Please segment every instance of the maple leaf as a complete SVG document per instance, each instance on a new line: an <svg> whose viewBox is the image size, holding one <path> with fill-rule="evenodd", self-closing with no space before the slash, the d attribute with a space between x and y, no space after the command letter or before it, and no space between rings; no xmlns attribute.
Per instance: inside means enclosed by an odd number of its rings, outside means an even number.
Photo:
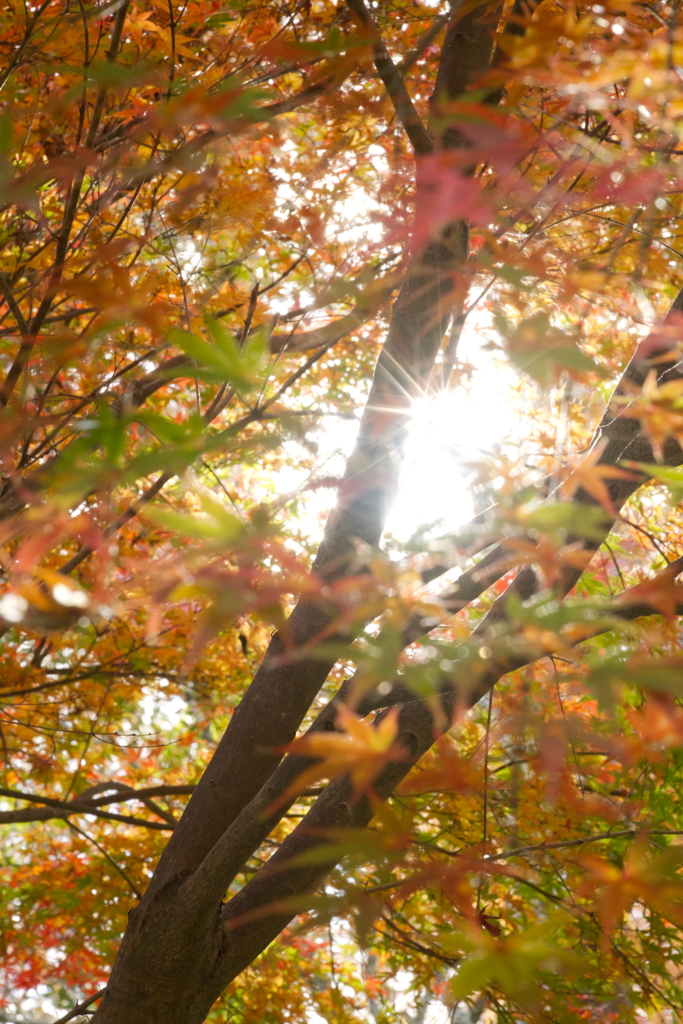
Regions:
<svg viewBox="0 0 683 1024"><path fill-rule="evenodd" d="M674 573L669 574L662 572L655 579L645 580L629 592L629 603L636 604L642 601L669 618L673 618L677 614L677 610L683 605L683 585L676 583Z"/></svg>
<svg viewBox="0 0 683 1024"><path fill-rule="evenodd" d="M430 238L437 237L446 226L461 217L466 217L474 224L487 224L492 216L492 197L484 193L476 179L462 173L453 154L446 152L422 157L417 165L417 178L420 184L418 195L418 210L412 234L411 251L418 251Z"/></svg>
<svg viewBox="0 0 683 1024"><path fill-rule="evenodd" d="M633 843L621 869L614 862L589 854L582 856L581 861L589 876L580 891L583 896L600 889L596 902L596 908L603 930L602 942L603 948L607 948L610 936L625 912L637 901L642 901L667 920L683 926L683 884L676 876L675 872L683 857L683 851L679 846L653 858L648 856L649 845L644 835Z"/></svg>
<svg viewBox="0 0 683 1024"><path fill-rule="evenodd" d="M438 758L428 759L429 755L420 762L399 786L399 792L406 795L434 791L450 791L461 793L480 792L483 788L483 777L470 761L463 759L457 749L446 736L441 736L435 745Z"/></svg>
<svg viewBox="0 0 683 1024"><path fill-rule="evenodd" d="M617 515L605 481L614 479L629 480L638 479L635 475L629 471L612 466L600 464L599 460L604 449L603 445L594 448L586 458L566 469L563 474L564 478L560 488L561 495L567 500L571 499L580 487L600 504L608 512L612 515Z"/></svg>
<svg viewBox="0 0 683 1024"><path fill-rule="evenodd" d="M656 372L653 368L648 374L640 393L635 396L619 396L614 399L625 406L621 412L622 416L639 419L659 461L663 460L663 446L668 437L673 436L680 442L683 438L683 380L670 380L658 385Z"/></svg>
<svg viewBox="0 0 683 1024"><path fill-rule="evenodd" d="M510 360L518 369L532 377L544 388L557 381L563 371L580 381L586 381L590 372L604 377L604 369L584 352L578 342L578 337L560 330L551 324L550 317L541 311L515 325L511 323L500 313L496 315L495 322L505 345Z"/></svg>
<svg viewBox="0 0 683 1024"><path fill-rule="evenodd" d="M384 714L373 724L363 719L343 704L337 714L336 725L342 732L313 732L282 748L283 752L315 758L317 763L301 773L266 813L271 812L304 789L324 779L330 780L341 775L348 775L352 784L354 801L358 799L369 790L373 782L388 763L405 760L406 752L401 744L395 742L398 726L399 709L394 708Z"/></svg>
<svg viewBox="0 0 683 1024"><path fill-rule="evenodd" d="M483 862L464 855L458 857L455 862L446 864L437 861L425 867L404 881L400 888L399 897L406 900L414 893L422 889L438 887L450 902L467 918L471 920L475 919L476 913L472 899L473 889L470 883L474 871L483 869Z"/></svg>
<svg viewBox="0 0 683 1024"><path fill-rule="evenodd" d="M42 635L47 635L54 631L67 629L89 612L93 597L66 576L47 568L33 568L32 573L19 576L15 588L4 593L0 599L0 623L11 625Z"/></svg>
<svg viewBox="0 0 683 1024"><path fill-rule="evenodd" d="M588 559L584 550L567 548L563 550L558 550L558 545L550 538L543 535L539 541L530 541L523 538L506 538L504 542L506 547L510 548L514 553L506 564L511 566L532 565L539 566L549 587L561 576L564 565L583 569Z"/></svg>
<svg viewBox="0 0 683 1024"><path fill-rule="evenodd" d="M198 864L217 836L245 869L279 848L288 867L267 880L285 899L262 903L264 877L229 886L262 918L313 910L306 939L294 927L235 983L229 1008L257 1020L396 1016L386 980L408 970L418 998L480 991L499 1019L629 1021L656 991L673 994L678 927L650 919L618 936L620 958L605 957L593 984L556 950L571 941L593 962L592 905L574 898L586 878L572 842L634 814L682 830L678 786L682 735L679 586L659 575L605 604L605 576L586 561L608 532L627 469L657 479L618 538L625 584L656 571L655 540L669 553L681 549L683 477L671 438L683 436L682 299L631 353L647 298L658 317L676 290L681 211L680 167L658 137L679 119L680 89L665 52L681 47L650 6L514 5L506 32L495 9L464 0L454 20L423 5L374 5L372 32L345 11L368 0L246 4L238 0L137 0L74 12L52 0L22 19L10 2L0 25L7 83L0 118L0 177L4 183L0 408L1 754L5 792L65 799L105 785L164 788L169 832L210 757L192 826L175 832L173 860ZM81 833L54 808L8 796L0 811L13 855L0 867L2 989L21 1018L20 993L40 987L55 1005L85 998L105 984L127 920L128 884L146 885L163 837L139 807L137 826L89 815ZM374 726L341 712L337 732L310 739L294 769L350 776L372 827L328 829L324 798L314 811L319 844L292 846L285 821L249 851L232 846L234 813L261 832L242 796L267 783L257 755L296 736L311 675L296 660L339 657L328 686L354 661L353 698L398 676L449 726L437 689L506 668L510 655L552 654L604 627L612 636L567 652L557 676L546 661L509 675L497 688L485 742L481 703L419 761L392 803L379 807L377 770L400 751L395 711ZM497 508L449 538L417 533L399 557L378 555L377 540L403 455L408 407L419 393L430 401L455 352L463 309L466 346L503 311L490 365L455 362L449 381L467 376L474 417L434 427L451 448L490 450L500 399L520 420L504 448L480 462L474 503ZM196 951L214 949L215 912L203 915L204 938L188 926L179 903L159 936L174 967L162 978L134 941L132 978L149 977L140 1019L182 1024L184 997L218 975ZM673 464L603 466L597 449L560 475L562 501L541 501L545 488L525 483L555 469L561 447L582 447L607 393L600 362L612 373L629 364L607 416L636 443L630 455ZM682 907L673 870L648 879L646 869L618 861L627 828L601 837L607 867L588 875L587 892L606 908L639 892L671 915ZM454 649L522 563L554 583L565 564L585 571L573 602L525 601L513 587L487 650L476 637ZM304 495L325 465L340 496L320 558L360 539L352 562L319 575L309 569L315 541ZM481 585L483 602L401 655L411 624L447 620L427 576L463 568L462 602ZM256 688L298 687L278 725L247 701L225 741L215 745L276 627L275 654ZM355 455L346 471L330 466L321 416L354 417L382 348ZM436 436L421 441L418 456L438 493L459 492ZM351 912L369 956L335 955L332 917ZM522 930L548 914L547 899L573 905L563 939ZM414 161L402 128L428 115L430 144ZM285 887L329 870L330 891L313 900ZM649 619L625 628L636 658L616 635L621 601ZM229 944L243 967L261 947L254 931ZM364 649L347 645L381 615L383 624ZM516 875L502 854L535 845ZM510 386L496 373L499 359L520 371ZM607 714L583 684L616 698ZM127 1014L103 1006L96 1018L117 1023ZM117 992L133 992L124 957ZM446 350L440 336L453 312L457 318ZM203 1021L227 1009L194 1004ZM315 524L334 494L313 503ZM286 622L295 597L307 614ZM504 61L484 59L495 38ZM155 926L141 906L134 927Z"/></svg>
<svg viewBox="0 0 683 1024"><path fill-rule="evenodd" d="M461 1000L474 991L479 991L491 981L524 1007L532 1011L537 1008L541 992L535 977L539 970L552 971L561 968L578 973L588 973L588 965L574 953L559 946L551 940L552 935L570 920L568 913L556 913L543 922L505 937L496 937L494 929L481 925L478 920L470 920L446 939L447 947L467 953L451 983L451 994L455 1000Z"/></svg>
<svg viewBox="0 0 683 1024"><path fill-rule="evenodd" d="M683 745L683 710L678 708L670 695L661 693L651 693L640 709L626 709L626 715L632 725L647 743L651 744L654 750L648 752L648 757L651 761L657 753L661 753L661 747L678 746Z"/></svg>

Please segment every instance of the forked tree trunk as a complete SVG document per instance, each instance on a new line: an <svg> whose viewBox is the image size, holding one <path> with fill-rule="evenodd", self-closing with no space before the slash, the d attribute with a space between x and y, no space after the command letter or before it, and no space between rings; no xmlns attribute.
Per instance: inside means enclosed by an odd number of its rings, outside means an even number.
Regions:
<svg viewBox="0 0 683 1024"><path fill-rule="evenodd" d="M234 873L229 849L224 849L229 827L269 779L282 757L269 752L291 741L332 666L332 660L316 659L281 660L286 647L276 635L170 840L142 902L130 912L129 923L104 996L93 1020L98 1024L200 1024L223 988L266 947L287 920L273 917L238 935L225 929L221 901ZM356 553L355 539L377 548L398 480L412 402L424 391L456 302L463 302L462 273L468 254L468 226L459 220L410 260L393 312L388 336L378 361L353 454L349 458L337 505L329 518L313 569L325 583L346 574ZM435 97L457 98L488 69L491 61L495 25L479 8L447 31L436 80ZM334 619L335 609L302 600L288 620L288 642L301 647ZM318 811L332 823L350 824L362 807L351 808L347 800L330 809L328 796ZM456 131L439 139L427 137L433 147L455 148L465 143ZM259 892L257 878L243 890ZM423 740L431 728L425 717Z"/></svg>
<svg viewBox="0 0 683 1024"><path fill-rule="evenodd" d="M322 842L323 830L365 827L374 813L367 799L352 801L348 779L337 779L327 787L306 816L269 862L227 905L221 900L245 859L259 846L286 808L266 820L264 811L304 766L304 759L264 753L290 742L332 666L322 659L280 660L286 649L277 636L216 751L162 857L142 902L130 912L129 924L106 991L93 1020L98 1024L200 1024L222 990L264 950L294 915L284 906L260 913L277 901L315 891L335 861L291 869L290 859ZM347 573L355 553L354 538L377 546L397 483L411 402L424 390L449 319L462 295L457 283L467 256L468 226L457 222L410 263L393 312L391 327L375 373L354 452L350 458L336 508L330 516L314 569L328 583ZM385 800L434 740L432 704L413 699L397 681L391 695L367 694L361 712L401 702L398 737L409 758L387 766L374 785L377 795ZM492 32L474 11L447 32L437 78L437 92L453 98L483 73L491 60ZM517 648L513 658L471 660L466 671L443 688L442 705L445 719L478 701L504 673L536 659L544 652ZM637 419L625 417L623 405L612 404L596 432L595 443L606 442L599 461L614 466L621 460L652 461L652 448ZM624 375L624 383L639 384L652 366L661 380L682 376L670 323L683 307L683 292L675 302L667 325L642 343ZM508 553L502 545L461 578L443 603L447 612L465 606L508 570ZM301 601L288 622L291 642L303 645L332 621L334 609ZM637 588L617 601L610 612L627 620L653 611ZM609 481L613 506L618 510L645 477ZM476 632L493 636L505 614L504 601L498 601ZM530 569L520 571L514 585L523 598L538 587L534 572ZM680 464L683 453L676 442L670 440L664 450L665 462ZM311 728L327 728L334 719L333 701ZM461 147L463 139L451 131L435 144ZM408 644L427 624L410 622L403 640ZM566 593L581 573L568 573L560 589ZM348 0L353 11L364 10L361 0ZM595 503L589 494L578 492L577 501ZM595 542L584 542L587 562ZM386 57L376 50L378 71ZM346 683L336 698L343 699L350 687ZM676 563L668 573L674 577L682 567Z"/></svg>

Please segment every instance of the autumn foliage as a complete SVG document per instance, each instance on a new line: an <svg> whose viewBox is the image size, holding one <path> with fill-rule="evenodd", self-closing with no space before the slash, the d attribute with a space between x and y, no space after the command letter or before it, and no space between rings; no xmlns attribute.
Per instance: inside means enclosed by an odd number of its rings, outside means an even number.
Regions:
<svg viewBox="0 0 683 1024"><path fill-rule="evenodd" d="M605 0L600 4L423 0L276 0L47 0L31 5L6 0L0 20L0 828L0 1021L95 1020L96 1024L201 1024L205 1021L458 1024L676 1021L683 1012L683 811L680 798L683 757L683 518L683 16L677 0ZM414 532L392 526L391 511L417 489L403 463L419 417L446 410L418 457L447 488L455 463L432 459L434 447L453 451L469 521L437 522L423 503ZM492 444L462 425L461 411L485 384L492 418L502 390L513 427Z"/></svg>

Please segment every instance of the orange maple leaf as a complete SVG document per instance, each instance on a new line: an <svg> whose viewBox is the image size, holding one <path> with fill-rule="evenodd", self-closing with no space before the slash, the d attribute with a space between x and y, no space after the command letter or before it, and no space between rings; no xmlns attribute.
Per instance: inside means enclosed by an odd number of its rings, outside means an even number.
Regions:
<svg viewBox="0 0 683 1024"><path fill-rule="evenodd" d="M567 468L565 478L560 487L560 494L569 501L580 487L600 504L609 514L616 515L610 495L605 481L611 479L623 479L632 480L636 479L633 473L608 465L601 465L599 462L604 446L597 446L584 460Z"/></svg>
<svg viewBox="0 0 683 1024"><path fill-rule="evenodd" d="M324 779L330 780L341 775L348 775L352 784L354 801L366 793L387 763L405 760L406 752L402 745L395 743L398 726L399 708L394 708L379 718L375 724L366 721L343 704L337 713L336 726L341 732L314 732L300 738L283 748L284 752L315 758L316 763L301 773L274 804L269 809L269 813L309 786Z"/></svg>
<svg viewBox="0 0 683 1024"><path fill-rule="evenodd" d="M504 538L503 544L514 552L506 564L511 566L538 565L549 588L561 575L563 567L570 566L583 569L588 559L584 549L574 550L568 547L558 551L557 545L551 538L543 537L539 540L530 541L523 538Z"/></svg>
<svg viewBox="0 0 683 1024"><path fill-rule="evenodd" d="M436 744L438 759L432 755L422 759L419 763L398 787L398 792L404 795L436 791L450 791L458 793L482 792L484 783L482 772L471 762L462 758L457 750L446 737L441 736Z"/></svg>
<svg viewBox="0 0 683 1024"><path fill-rule="evenodd" d="M611 935L622 916L637 901L642 901L666 919L679 925L683 924L683 885L673 872L680 862L682 853L680 848L670 849L660 856L653 858L648 856L648 842L644 836L635 841L628 854L621 870L612 862L593 855L585 855L581 860L589 875L581 891L583 896L597 889L601 890L596 900L596 908L603 930L603 945L607 945Z"/></svg>
<svg viewBox="0 0 683 1024"><path fill-rule="evenodd" d="M677 707L672 697L667 694L651 693L641 708L634 708L626 709L625 713L634 729L649 743L655 747L654 753L660 753L662 747L678 746L683 744L683 710ZM653 754L648 751L648 757L652 759Z"/></svg>
<svg viewBox="0 0 683 1024"><path fill-rule="evenodd" d="M642 602L650 606L665 616L671 618L675 616L679 607L683 604L683 586L675 581L674 573L665 570L654 578L642 582L628 592L628 601L624 600L623 604L638 604Z"/></svg>
<svg viewBox="0 0 683 1024"><path fill-rule="evenodd" d="M639 394L635 397L623 397L618 400L627 404L620 415L640 419L643 431L649 439L659 460L663 458L663 446L667 437L672 436L680 442L683 438L683 380L668 381L658 385L654 369L648 375Z"/></svg>

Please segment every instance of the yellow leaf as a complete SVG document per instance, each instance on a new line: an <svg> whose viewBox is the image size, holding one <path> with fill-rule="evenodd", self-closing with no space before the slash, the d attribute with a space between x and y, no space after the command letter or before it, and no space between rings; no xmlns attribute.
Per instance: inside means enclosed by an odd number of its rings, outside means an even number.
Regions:
<svg viewBox="0 0 683 1024"><path fill-rule="evenodd" d="M313 732L298 739L284 748L285 752L317 759L316 763L301 773L266 813L270 813L309 786L324 779L330 780L341 775L348 775L352 784L354 801L366 793L387 763L404 760L406 755L403 747L395 742L398 726L399 709L395 708L380 716L376 723L369 723L342 704L337 714L336 725L340 732Z"/></svg>

